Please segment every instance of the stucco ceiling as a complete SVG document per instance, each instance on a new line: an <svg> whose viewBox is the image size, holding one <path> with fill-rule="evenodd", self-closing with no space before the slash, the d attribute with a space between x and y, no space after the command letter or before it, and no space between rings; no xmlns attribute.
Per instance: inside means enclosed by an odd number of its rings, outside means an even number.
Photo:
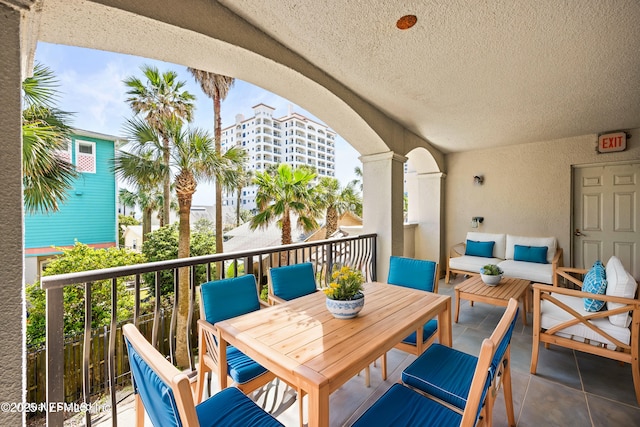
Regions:
<svg viewBox="0 0 640 427"><path fill-rule="evenodd" d="M220 0L221 4L310 62L445 153L547 140L614 130L640 127L640 2L636 0L524 1L489 0L473 2L458 0L351 0L295 1ZM396 29L396 20L406 14L415 14L419 20L413 28L403 31Z"/></svg>

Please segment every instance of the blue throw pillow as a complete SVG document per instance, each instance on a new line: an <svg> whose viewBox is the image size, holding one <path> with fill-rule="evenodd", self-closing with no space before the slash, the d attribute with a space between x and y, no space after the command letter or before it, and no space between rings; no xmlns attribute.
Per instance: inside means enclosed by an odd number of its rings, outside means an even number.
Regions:
<svg viewBox="0 0 640 427"><path fill-rule="evenodd" d="M582 291L601 295L605 294L607 283L605 269L601 261L596 261L584 277L583 282ZM584 298L584 309L588 312L597 312L605 305L605 301L596 300L591 298Z"/></svg>
<svg viewBox="0 0 640 427"><path fill-rule="evenodd" d="M486 257L490 258L493 257L493 250L495 243L494 241L480 241L466 240L466 246L465 255L482 257Z"/></svg>
<svg viewBox="0 0 640 427"><path fill-rule="evenodd" d="M547 258L548 246L528 246L514 245L514 261L522 261L538 263L547 264Z"/></svg>

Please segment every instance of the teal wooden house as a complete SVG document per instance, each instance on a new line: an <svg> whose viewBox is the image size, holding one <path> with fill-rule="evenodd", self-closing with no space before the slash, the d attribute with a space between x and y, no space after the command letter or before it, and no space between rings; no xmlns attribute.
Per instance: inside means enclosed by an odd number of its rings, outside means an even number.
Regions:
<svg viewBox="0 0 640 427"><path fill-rule="evenodd" d="M76 241L97 248L115 247L117 243L117 208L116 204L117 186L113 167L116 145L125 141L118 137L80 130L74 130L66 149L59 152L62 157L73 163L78 173L66 200L59 205L59 211L52 213L25 213L25 283L32 283L36 280L49 259L60 252L59 248L72 247Z"/></svg>

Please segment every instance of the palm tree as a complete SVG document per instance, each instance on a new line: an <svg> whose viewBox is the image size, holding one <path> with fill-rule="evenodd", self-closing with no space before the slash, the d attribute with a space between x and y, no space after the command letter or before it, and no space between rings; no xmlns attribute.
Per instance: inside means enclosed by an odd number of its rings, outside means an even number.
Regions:
<svg viewBox="0 0 640 427"><path fill-rule="evenodd" d="M158 196L158 190L169 170L159 155L162 149L161 144L158 140L158 148L156 152L149 150L134 153L119 151L114 162L114 169L118 177L134 187L136 191L136 201L142 212L143 241L146 235L151 232L152 211L159 210L158 201L163 199ZM134 149L143 141L148 141L158 138L158 134L151 127L141 120L133 118L127 121L126 132L131 136Z"/></svg>
<svg viewBox="0 0 640 427"><path fill-rule="evenodd" d="M119 202L123 207L123 212L122 214L126 216L126 208L130 206L133 210L137 204L137 194L133 192L126 188L119 189L118 198Z"/></svg>
<svg viewBox="0 0 640 427"><path fill-rule="evenodd" d="M363 172L361 167L357 165L354 169L354 173L357 177L350 182L352 183L354 187L358 187L361 193L363 190Z"/></svg>
<svg viewBox="0 0 640 427"><path fill-rule="evenodd" d="M253 172L250 170L245 170L244 168L240 168L237 172L237 184L234 188L236 192L236 227L240 226L241 210L241 200L242 190L246 187L252 183L253 177Z"/></svg>
<svg viewBox="0 0 640 427"><path fill-rule="evenodd" d="M52 72L49 68L37 63L34 68L33 76L25 79L22 85L24 108L22 116L23 152L23 180L25 208L29 213L42 212L56 212L59 208L59 203L65 200L67 191L71 189L73 181L78 175L69 160L64 159L56 150L65 150L69 140L70 128L66 122L71 117L69 113L57 109L55 105L58 95L56 88L57 82Z"/></svg>
<svg viewBox="0 0 640 427"><path fill-rule="evenodd" d="M166 225L164 221L165 217L164 216L164 196L163 192L155 192L154 195L155 203L157 207L157 218L159 222L159 226L162 227ZM178 212L178 205L177 198L172 196L170 202L170 212ZM175 186L173 183L170 187L173 195L173 190L175 190Z"/></svg>
<svg viewBox="0 0 640 427"><path fill-rule="evenodd" d="M341 189L338 179L330 177L322 177L318 186L318 200L320 205L326 210L325 217L325 223L326 231L325 238L329 239L338 228L338 218L346 212L357 213L358 207L362 208L362 202L361 198L354 188L353 181Z"/></svg>
<svg viewBox="0 0 640 427"><path fill-rule="evenodd" d="M252 218L250 226L253 229L266 226L276 220L282 231L281 236L282 245L292 243L291 234L291 212L297 214L298 218L297 225L307 232L317 228L317 218L321 212L316 204L315 193L310 185L317 175L309 169L304 167L293 170L288 164L280 164L275 175L271 174L267 171L255 174L254 182L258 187L256 197L256 202L260 212Z"/></svg>
<svg viewBox="0 0 640 427"><path fill-rule="evenodd" d="M127 101L132 109L137 114L145 114L145 121L160 134L162 143L162 158L166 168L170 162L170 142L163 128L164 122L176 119L191 120L194 107L195 96L183 89L187 82L177 80L177 73L170 71L160 73L157 68L144 64L141 69L146 79L146 83L136 77L130 77L124 80L125 85L129 88ZM170 177L167 173L163 181L163 224L169 224L171 192L170 186L171 182Z"/></svg>
<svg viewBox="0 0 640 427"><path fill-rule="evenodd" d="M230 77L192 68L188 68L189 71L200 85L204 93L213 100L214 126L215 150L217 154L221 154L221 102L225 99L234 83L235 79ZM223 235L222 212L222 191L223 183L216 179L215 186L215 224L216 246L216 253L223 253ZM218 278L221 278L221 268L217 269Z"/></svg>
<svg viewBox="0 0 640 427"><path fill-rule="evenodd" d="M243 149L236 148L229 150L222 155L216 153L211 137L204 131L197 129L185 129L181 120L170 120L163 123L164 135L144 121L133 119L128 122L132 154L127 154L142 159L158 159L163 149L162 138L168 138L171 142L169 173L175 170L175 186L179 209L179 223L178 258L190 257L190 216L192 199L199 181L210 179L216 174L226 180L231 180L233 173L242 163L246 155ZM187 326L189 303L189 270L183 267L178 274L178 316L176 344L176 363L183 367L189 366L189 350L187 344ZM162 166L156 160L148 165Z"/></svg>

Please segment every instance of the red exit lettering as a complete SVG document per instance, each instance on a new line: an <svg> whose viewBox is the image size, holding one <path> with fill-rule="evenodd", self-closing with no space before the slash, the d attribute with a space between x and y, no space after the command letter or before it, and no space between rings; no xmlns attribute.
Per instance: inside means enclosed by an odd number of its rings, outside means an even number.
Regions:
<svg viewBox="0 0 640 427"><path fill-rule="evenodd" d="M620 147L622 144L622 137L618 136L619 137L609 138L604 138L603 141L603 148L611 148Z"/></svg>
<svg viewBox="0 0 640 427"><path fill-rule="evenodd" d="M599 136L598 152L605 152L622 151L626 149L626 133L622 132L615 133L602 135Z"/></svg>

